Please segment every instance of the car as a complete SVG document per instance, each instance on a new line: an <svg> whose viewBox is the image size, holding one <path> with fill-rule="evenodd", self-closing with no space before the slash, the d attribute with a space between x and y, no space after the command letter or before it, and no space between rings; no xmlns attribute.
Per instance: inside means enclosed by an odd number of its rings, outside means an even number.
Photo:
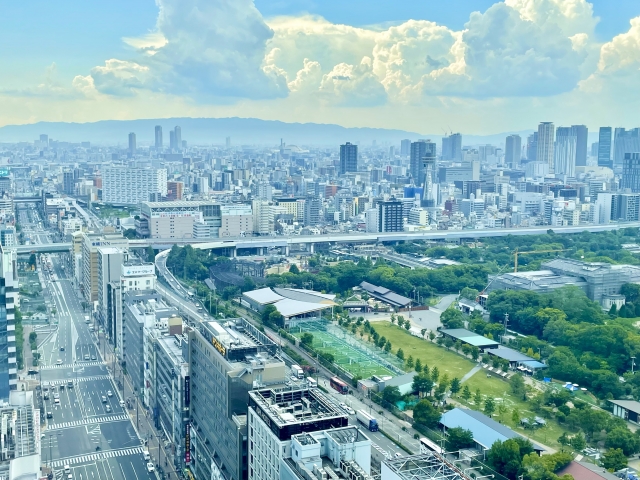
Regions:
<svg viewBox="0 0 640 480"><path fill-rule="evenodd" d="M340 402L339 405L343 410L346 410L348 408L346 404L344 402Z"/></svg>
<svg viewBox="0 0 640 480"><path fill-rule="evenodd" d="M54 399L58 399L60 398L60 394L56 392L55 394L54 392Z"/></svg>
<svg viewBox="0 0 640 480"><path fill-rule="evenodd" d="M402 454L398 452L396 452L395 455L396 458L401 458L402 456Z"/></svg>
<svg viewBox="0 0 640 480"><path fill-rule="evenodd" d="M107 396L110 397L114 396L113 395L112 391L110 390L107 391Z"/></svg>
<svg viewBox="0 0 640 480"><path fill-rule="evenodd" d="M84 360L86 361L90 360L90 356L87 354L84 355Z"/></svg>
<svg viewBox="0 0 640 480"><path fill-rule="evenodd" d="M102 403L107 403L107 398L104 396L102 396L101 399Z"/></svg>
<svg viewBox="0 0 640 480"><path fill-rule="evenodd" d="M60 405L60 400L61 399L57 398L55 399L54 400L54 404L56 405Z"/></svg>
<svg viewBox="0 0 640 480"><path fill-rule="evenodd" d="M95 361L96 359L97 361L97 357L94 355L92 355L91 358L91 360Z"/></svg>
<svg viewBox="0 0 640 480"><path fill-rule="evenodd" d="M49 419L53 418L52 412L47 412L46 417Z"/></svg>
<svg viewBox="0 0 640 480"><path fill-rule="evenodd" d="M49 396L48 393L45 393L43 396L44 400L49 400Z"/></svg>
<svg viewBox="0 0 640 480"><path fill-rule="evenodd" d="M65 351L65 347L63 346L61 346L60 349L60 351Z"/></svg>
<svg viewBox="0 0 640 480"><path fill-rule="evenodd" d="M105 409L107 413L111 413L112 410L110 405L107 404L105 408Z"/></svg>
<svg viewBox="0 0 640 480"><path fill-rule="evenodd" d="M150 462L148 463L147 464L147 468L148 472L153 472L155 469L154 464Z"/></svg>
<svg viewBox="0 0 640 480"><path fill-rule="evenodd" d="M71 473L71 470L69 465L64 465L64 473L67 474Z"/></svg>
<svg viewBox="0 0 640 480"><path fill-rule="evenodd" d="M150 459L150 455L148 451L146 450L144 451L143 452L143 456L145 461L149 461Z"/></svg>
<svg viewBox="0 0 640 480"><path fill-rule="evenodd" d="M353 408L349 407L348 407L345 409L349 415L355 415L355 410Z"/></svg>
<svg viewBox="0 0 640 480"><path fill-rule="evenodd" d="M125 406L125 402L122 400L120 400L119 403L120 407L124 408Z"/></svg>
<svg viewBox="0 0 640 480"><path fill-rule="evenodd" d="M62 365L63 363L64 362L60 359L57 359L56 364L57 365Z"/></svg>

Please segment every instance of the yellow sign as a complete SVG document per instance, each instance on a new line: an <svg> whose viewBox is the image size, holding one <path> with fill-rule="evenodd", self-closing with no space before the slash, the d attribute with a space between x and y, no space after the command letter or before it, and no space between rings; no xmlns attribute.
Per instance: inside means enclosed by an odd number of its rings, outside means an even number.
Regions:
<svg viewBox="0 0 640 480"><path fill-rule="evenodd" d="M218 352L224 356L226 355L226 348L214 337L212 337L211 342L214 347Z"/></svg>

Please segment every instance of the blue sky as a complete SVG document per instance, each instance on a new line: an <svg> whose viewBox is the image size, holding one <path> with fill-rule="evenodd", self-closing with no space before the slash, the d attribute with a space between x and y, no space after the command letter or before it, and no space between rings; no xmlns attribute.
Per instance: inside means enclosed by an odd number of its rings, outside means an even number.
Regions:
<svg viewBox="0 0 640 480"><path fill-rule="evenodd" d="M531 128L542 116L564 122L628 124L633 121L640 67L640 22L630 29L630 20L640 16L640 0L506 0L506 5L495 0L161 0L111 0L107 2L71 0L12 2L0 0L2 14L0 71L0 125L45 120L89 121L110 118L139 118L157 116L251 116L289 121L310 121L419 130L439 129L435 121L480 133ZM159 21L159 4L165 9Z"/></svg>

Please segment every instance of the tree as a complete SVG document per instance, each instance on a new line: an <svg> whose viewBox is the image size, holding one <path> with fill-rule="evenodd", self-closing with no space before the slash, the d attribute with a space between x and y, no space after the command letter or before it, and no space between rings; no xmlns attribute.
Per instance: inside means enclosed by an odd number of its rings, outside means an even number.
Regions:
<svg viewBox="0 0 640 480"><path fill-rule="evenodd" d="M472 288L464 287L460 293L460 297L463 298L470 300L475 301L478 296L479 292L478 290Z"/></svg>
<svg viewBox="0 0 640 480"><path fill-rule="evenodd" d="M313 345L313 334L306 332L301 335L301 339L300 340L304 345L311 346Z"/></svg>
<svg viewBox="0 0 640 480"><path fill-rule="evenodd" d="M622 449L618 448L614 449L610 449L605 452L601 459L601 463L603 467L612 472L619 470L627 466L627 458L624 453Z"/></svg>
<svg viewBox="0 0 640 480"><path fill-rule="evenodd" d="M300 274L300 271L297 265L295 264L291 264L289 269L289 273L292 274L296 275Z"/></svg>
<svg viewBox="0 0 640 480"><path fill-rule="evenodd" d="M606 426L609 419L609 414L601 410L587 409L581 414L581 426L584 431L591 437L597 432L602 431Z"/></svg>
<svg viewBox="0 0 640 480"><path fill-rule="evenodd" d="M512 414L512 421L514 424L516 426L520 424L520 415L518 409L514 408Z"/></svg>
<svg viewBox="0 0 640 480"><path fill-rule="evenodd" d="M392 313L390 317L390 320L392 324L395 324L396 320L396 315Z"/></svg>
<svg viewBox="0 0 640 480"><path fill-rule="evenodd" d="M459 310L452 306L449 306L440 316L440 320L443 325L448 329L463 328L465 319L463 314Z"/></svg>
<svg viewBox="0 0 640 480"><path fill-rule="evenodd" d="M420 359L416 359L414 369L417 373L420 373L422 370L422 363Z"/></svg>
<svg viewBox="0 0 640 480"><path fill-rule="evenodd" d="M412 386L413 391L417 392L421 398L424 394L430 393L433 387L433 382L429 376L423 374L418 374L413 377Z"/></svg>
<svg viewBox="0 0 640 480"><path fill-rule="evenodd" d="M274 325L281 326L283 325L283 317L277 310L272 312L269 316L269 323Z"/></svg>
<svg viewBox="0 0 640 480"><path fill-rule="evenodd" d="M502 421L504 414L507 413L508 410L505 404L504 405L504 401L503 401L499 403L497 409L498 409L498 413L500 417L501 421Z"/></svg>
<svg viewBox="0 0 640 480"><path fill-rule="evenodd" d="M492 416L495 411L495 404L494 400L490 397L487 397L484 404L484 412L487 416L492 417Z"/></svg>
<svg viewBox="0 0 640 480"><path fill-rule="evenodd" d="M434 407L430 401L426 400L421 400L414 406L413 413L413 417L416 422L425 426L429 428L435 428L440 420L441 416L440 412Z"/></svg>
<svg viewBox="0 0 640 480"><path fill-rule="evenodd" d="M382 396L385 401L392 405L394 405L402 399L402 395L399 390L398 386L386 386L382 392Z"/></svg>
<svg viewBox="0 0 640 480"><path fill-rule="evenodd" d="M401 360L404 360L404 352L402 348L399 348L396 354L397 358Z"/></svg>
<svg viewBox="0 0 640 480"><path fill-rule="evenodd" d="M533 447L530 441L526 439L517 437L509 439L503 442L499 440L495 441L487 453L487 459L489 464L499 473L511 479L515 479L520 472L524 456L534 452Z"/></svg>
<svg viewBox="0 0 640 480"><path fill-rule="evenodd" d="M605 447L612 449L621 449L627 457L632 455L640 451L640 438L634 434L626 427L618 427L608 433L605 443Z"/></svg>
<svg viewBox="0 0 640 480"><path fill-rule="evenodd" d="M277 312L276 306L272 305L267 305L263 310L261 313L261 317L262 323L269 323L269 318L272 312Z"/></svg>
<svg viewBox="0 0 640 480"><path fill-rule="evenodd" d="M411 327L411 324L409 320L407 320L404 322L404 326L405 330L409 331Z"/></svg>
<svg viewBox="0 0 640 480"><path fill-rule="evenodd" d="M514 374L509 381L512 393L519 398L524 396L525 392L525 385L523 377L519 374Z"/></svg>
<svg viewBox="0 0 640 480"><path fill-rule="evenodd" d="M468 402L471 397L471 392L468 386L466 385L465 385L462 390L462 391L461 395L464 400Z"/></svg>
<svg viewBox="0 0 640 480"><path fill-rule="evenodd" d="M398 327L402 328L404 324L404 318L400 317L397 319Z"/></svg>
<svg viewBox="0 0 640 480"><path fill-rule="evenodd" d="M450 390L453 396L454 396L460 391L461 387L460 380L456 377L455 377L451 380L450 389Z"/></svg>
<svg viewBox="0 0 640 480"><path fill-rule="evenodd" d="M482 403L482 398L481 394L480 389L477 389L474 396L474 404L479 407Z"/></svg>
<svg viewBox="0 0 640 480"><path fill-rule="evenodd" d="M429 339L433 342L434 339L436 338L436 334L432 331L430 331L429 334Z"/></svg>
<svg viewBox="0 0 640 480"><path fill-rule="evenodd" d="M413 355L409 355L409 356L406 361L406 366L409 368L413 368L414 364L414 360L412 356Z"/></svg>
<svg viewBox="0 0 640 480"><path fill-rule="evenodd" d="M384 351L388 353L391 351L392 345L390 341L388 340L387 340L384 346ZM353 326L354 331L356 327L355 325L354 325Z"/></svg>
<svg viewBox="0 0 640 480"><path fill-rule="evenodd" d="M421 329L421 334L422 338L424 338L427 331L427 330L428 329L425 328Z"/></svg>
<svg viewBox="0 0 640 480"><path fill-rule="evenodd" d="M456 451L467 448L473 447L475 443L472 432L469 430L464 429L460 427L455 427L447 429L447 451Z"/></svg>
<svg viewBox="0 0 640 480"><path fill-rule="evenodd" d="M570 445L571 441L571 440L568 435L567 432L563 432L559 438L557 440L558 442L561 446L562 451L564 451L564 447Z"/></svg>
<svg viewBox="0 0 640 480"><path fill-rule="evenodd" d="M617 307L615 303L613 304L612 304L610 309L608 313L609 313L609 315L613 317L617 316Z"/></svg>
<svg viewBox="0 0 640 480"><path fill-rule="evenodd" d="M586 440L583 434L582 433L578 433L571 438L571 443L570 443L572 447L575 451L579 452L583 451L586 447Z"/></svg>
<svg viewBox="0 0 640 480"><path fill-rule="evenodd" d="M439 370L437 366L431 370L431 377L433 382L436 383L438 382L439 376Z"/></svg>
<svg viewBox="0 0 640 480"><path fill-rule="evenodd" d="M470 351L471 357L474 362L478 360L480 353L480 351L478 347L474 346L472 346Z"/></svg>

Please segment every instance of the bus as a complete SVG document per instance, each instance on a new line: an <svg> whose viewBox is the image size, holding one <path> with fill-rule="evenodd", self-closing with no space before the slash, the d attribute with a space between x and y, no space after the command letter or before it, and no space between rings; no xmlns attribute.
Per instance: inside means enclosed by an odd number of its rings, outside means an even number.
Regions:
<svg viewBox="0 0 640 480"><path fill-rule="evenodd" d="M440 455L444 454L445 452L438 444L431 440L423 436L420 440L420 454L424 454L434 452Z"/></svg>
<svg viewBox="0 0 640 480"><path fill-rule="evenodd" d="M341 380L337 377L332 377L330 380L330 384L331 388L335 389L335 390L344 395L348 394L349 387L348 386L345 382Z"/></svg>

